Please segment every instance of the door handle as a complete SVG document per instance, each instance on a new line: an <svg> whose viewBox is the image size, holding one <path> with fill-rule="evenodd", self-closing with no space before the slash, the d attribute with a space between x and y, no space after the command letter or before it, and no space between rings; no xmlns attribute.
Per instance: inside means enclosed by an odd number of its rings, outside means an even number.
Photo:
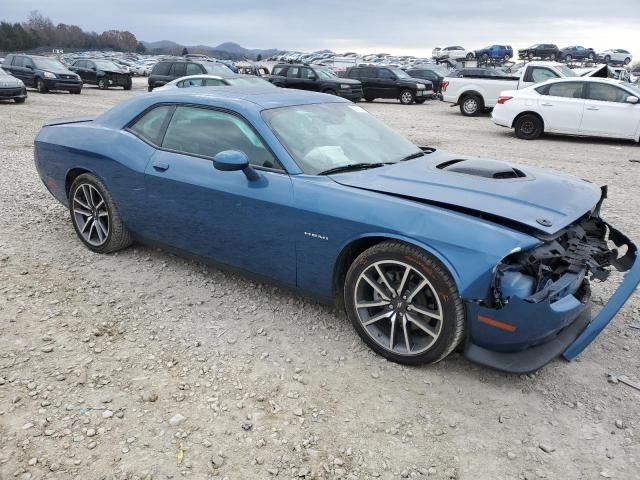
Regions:
<svg viewBox="0 0 640 480"><path fill-rule="evenodd" d="M591 107L587 107L587 110L591 110L594 111L601 110L597 107L589 106Z"/></svg>
<svg viewBox="0 0 640 480"><path fill-rule="evenodd" d="M551 103L546 102L541 104L543 106L553 106L553 104Z"/></svg>
<svg viewBox="0 0 640 480"><path fill-rule="evenodd" d="M163 172L169 169L169 164L165 162L156 161L158 162L154 162L153 167L156 171Z"/></svg>

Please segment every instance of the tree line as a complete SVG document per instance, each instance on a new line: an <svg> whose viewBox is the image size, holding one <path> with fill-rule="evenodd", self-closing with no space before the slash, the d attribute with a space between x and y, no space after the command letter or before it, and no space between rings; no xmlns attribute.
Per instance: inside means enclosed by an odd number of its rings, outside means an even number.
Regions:
<svg viewBox="0 0 640 480"><path fill-rule="evenodd" d="M51 19L36 11L31 11L28 16L27 21L22 23L11 23L0 20L0 51L8 52L21 51L27 51L41 47L46 47L62 49L108 49L144 52L145 48L143 44L137 40L134 34L128 31L113 30L105 31L100 34L93 32L85 32L78 26L59 23L55 26Z"/></svg>

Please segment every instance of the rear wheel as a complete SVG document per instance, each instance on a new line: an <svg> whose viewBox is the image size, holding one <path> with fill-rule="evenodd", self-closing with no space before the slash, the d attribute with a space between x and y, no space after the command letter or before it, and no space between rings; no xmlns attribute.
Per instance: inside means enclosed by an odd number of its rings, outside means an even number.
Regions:
<svg viewBox="0 0 640 480"><path fill-rule="evenodd" d="M570 62L572 59L572 55L570 54L566 54L568 55L565 55L564 59L566 62Z"/></svg>
<svg viewBox="0 0 640 480"><path fill-rule="evenodd" d="M44 81L45 80L39 79L36 82L36 88L39 93L47 93L48 91L48 89Z"/></svg>
<svg viewBox="0 0 640 480"><path fill-rule="evenodd" d="M595 58L595 54L592 52L588 54L588 59L590 60L594 60Z"/></svg>
<svg viewBox="0 0 640 480"><path fill-rule="evenodd" d="M606 55L604 58L605 63L609 63L611 61L611 57L610 55Z"/></svg>
<svg viewBox="0 0 640 480"><path fill-rule="evenodd" d="M511 56L509 54L505 54L503 58L504 61L506 62L510 60Z"/></svg>
<svg viewBox="0 0 640 480"><path fill-rule="evenodd" d="M532 114L526 114L517 118L514 124L515 135L519 138L527 140L531 140L539 138L542 134L544 130L543 122L539 116Z"/></svg>
<svg viewBox="0 0 640 480"><path fill-rule="evenodd" d="M345 309L356 331L367 345L384 357L395 362L412 365L438 362L450 354L464 337L465 321L463 305L452 277L444 266L431 255L413 246L397 241L386 241L366 250L353 262L347 274L344 287Z"/></svg>
<svg viewBox="0 0 640 480"><path fill-rule="evenodd" d="M132 80L133 79L129 78L123 88L125 89L123 90L131 90L132 88Z"/></svg>
<svg viewBox="0 0 640 480"><path fill-rule="evenodd" d="M474 54L471 52L470 52L466 55L466 59L468 60L472 60L474 58Z"/></svg>
<svg viewBox="0 0 640 480"><path fill-rule="evenodd" d="M376 99L373 97L364 97L365 101L368 102L372 102Z"/></svg>
<svg viewBox="0 0 640 480"><path fill-rule="evenodd" d="M476 116L480 114L484 109L484 103L482 99L479 95L468 95L461 100L460 106L460 110L463 115L468 116Z"/></svg>
<svg viewBox="0 0 640 480"><path fill-rule="evenodd" d="M625 57L624 64L624 65L628 65L631 61L631 60L628 56L626 59Z"/></svg>
<svg viewBox="0 0 640 480"><path fill-rule="evenodd" d="M413 103L415 99L414 93L411 90L405 89L400 92L400 94L399 99L402 104L407 105Z"/></svg>
<svg viewBox="0 0 640 480"><path fill-rule="evenodd" d="M549 60L554 60L556 59L556 55L555 53L551 53L549 57L551 59Z"/></svg>
<svg viewBox="0 0 640 480"><path fill-rule="evenodd" d="M125 248L131 244L133 240L129 232L124 225L113 200L105 185L94 175L86 173L77 177L72 184L69 194L69 208L72 222L77 235L87 248L97 253L110 253Z"/></svg>
<svg viewBox="0 0 640 480"><path fill-rule="evenodd" d="M528 55L528 59L530 60L534 59L535 56L533 52L530 52Z"/></svg>
<svg viewBox="0 0 640 480"><path fill-rule="evenodd" d="M481 56L481 60L486 61L484 62L488 61L489 57L490 56L486 53L483 53Z"/></svg>

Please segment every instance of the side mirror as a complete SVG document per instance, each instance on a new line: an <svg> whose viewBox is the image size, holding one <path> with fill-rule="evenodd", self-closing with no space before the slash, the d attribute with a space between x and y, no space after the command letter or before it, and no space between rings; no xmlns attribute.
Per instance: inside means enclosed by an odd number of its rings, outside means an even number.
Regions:
<svg viewBox="0 0 640 480"><path fill-rule="evenodd" d="M96 71L96 67L94 66L92 66L91 69L92 71Z"/></svg>
<svg viewBox="0 0 640 480"><path fill-rule="evenodd" d="M234 150L227 150L221 152L214 156L213 161L214 168L221 171L235 171L242 170L248 180L253 181L258 179L259 177L257 173L251 166L247 157L243 152Z"/></svg>
<svg viewBox="0 0 640 480"><path fill-rule="evenodd" d="M33 68L35 67L31 64L26 64L25 67L31 70L35 69Z"/></svg>
<svg viewBox="0 0 640 480"><path fill-rule="evenodd" d="M633 104L637 104L640 100L637 96L629 96L626 98L626 102L629 103Z"/></svg>

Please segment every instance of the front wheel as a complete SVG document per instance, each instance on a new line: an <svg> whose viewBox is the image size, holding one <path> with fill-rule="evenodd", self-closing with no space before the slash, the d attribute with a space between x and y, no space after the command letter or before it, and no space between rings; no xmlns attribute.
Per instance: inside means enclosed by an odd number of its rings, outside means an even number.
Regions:
<svg viewBox="0 0 640 480"><path fill-rule="evenodd" d="M72 223L79 238L87 248L97 253L110 253L125 248L131 244L133 240L129 232L123 223L112 197L106 187L95 175L87 173L79 176L72 183L69 194L69 207Z"/></svg>
<svg viewBox="0 0 640 480"><path fill-rule="evenodd" d="M106 79L104 78L100 78L97 84L99 89L106 90L108 87L108 83Z"/></svg>
<svg viewBox="0 0 640 480"><path fill-rule="evenodd" d="M466 55L466 59L468 60L472 60L474 58L474 54L470 52Z"/></svg>
<svg viewBox="0 0 640 480"><path fill-rule="evenodd" d="M569 54L567 54L564 58L564 59L566 62L570 62L572 60L572 56Z"/></svg>
<svg viewBox="0 0 640 480"><path fill-rule="evenodd" d="M627 57L626 59L625 57L624 64L624 65L628 65L631 61L631 59Z"/></svg>
<svg viewBox="0 0 640 480"><path fill-rule="evenodd" d="M414 93L410 90L406 89L401 91L399 99L402 104L407 105L413 103L415 98Z"/></svg>
<svg viewBox="0 0 640 480"><path fill-rule="evenodd" d="M376 99L373 97L364 97L365 101L370 103L371 102L372 102Z"/></svg>
<svg viewBox="0 0 640 480"><path fill-rule="evenodd" d="M518 138L528 140L533 140L538 138L542 135L544 128L541 118L533 114L525 114L517 119L514 124L515 133Z"/></svg>
<svg viewBox="0 0 640 480"><path fill-rule="evenodd" d="M26 100L26 98L16 98L14 99L15 103L21 104L25 102Z"/></svg>
<svg viewBox="0 0 640 480"><path fill-rule="evenodd" d="M588 59L590 60L594 60L595 58L595 53L592 52L588 54Z"/></svg>
<svg viewBox="0 0 640 480"><path fill-rule="evenodd" d="M131 90L132 88L132 80L130 77L127 82L124 86L124 90Z"/></svg>
<svg viewBox="0 0 640 480"><path fill-rule="evenodd" d="M44 81L45 80L39 79L36 82L36 88L39 93L47 93L48 91L48 89Z"/></svg>
<svg viewBox="0 0 640 480"><path fill-rule="evenodd" d="M438 362L451 353L462 340L465 329L465 318L463 305L452 277L445 267L431 255L413 246L397 241L386 241L366 250L353 262L347 274L344 287L345 309L356 331L366 344L382 356L394 362L412 365Z"/></svg>
<svg viewBox="0 0 640 480"><path fill-rule="evenodd" d="M460 105L460 109L461 113L465 116L478 116L484 109L484 104L483 100L480 96L476 95L469 95L464 97Z"/></svg>
<svg viewBox="0 0 640 480"><path fill-rule="evenodd" d="M512 55L506 54L505 54L503 58L504 61L506 62L510 60L511 56Z"/></svg>
<svg viewBox="0 0 640 480"><path fill-rule="evenodd" d="M604 58L605 63L609 64L611 60L611 56L610 55L606 55Z"/></svg>

